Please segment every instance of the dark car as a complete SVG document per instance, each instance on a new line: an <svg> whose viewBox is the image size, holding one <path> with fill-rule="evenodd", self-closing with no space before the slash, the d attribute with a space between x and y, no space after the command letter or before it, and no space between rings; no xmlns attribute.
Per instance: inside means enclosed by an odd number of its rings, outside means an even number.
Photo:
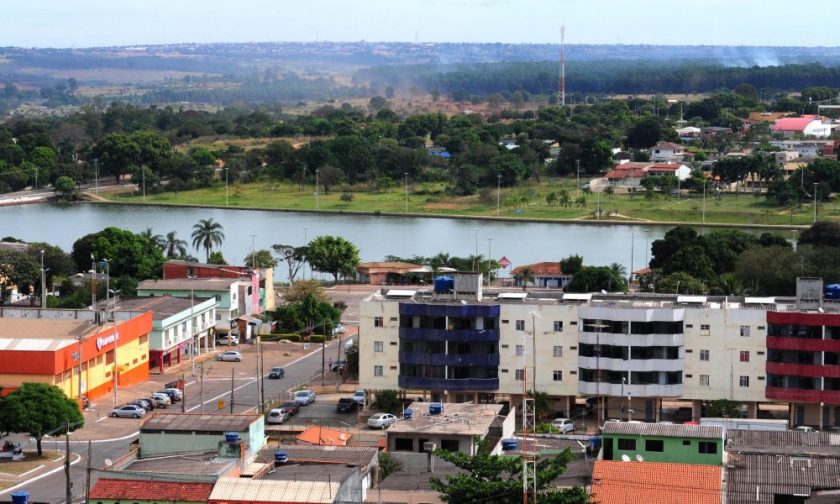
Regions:
<svg viewBox="0 0 840 504"><path fill-rule="evenodd" d="M285 376L285 372L283 368L281 367L272 367L268 375L269 380L270 379L279 379L284 377Z"/></svg>
<svg viewBox="0 0 840 504"><path fill-rule="evenodd" d="M280 408L288 412L291 417L298 414L300 410L299 406L296 402L292 401L288 401L280 405Z"/></svg>
<svg viewBox="0 0 840 504"><path fill-rule="evenodd" d="M141 407L147 411L151 411L155 409L154 403L151 401L147 399L138 399L127 404L133 404L137 405Z"/></svg>
<svg viewBox="0 0 840 504"><path fill-rule="evenodd" d="M338 371L344 368L346 364L346 360L342 359L333 362L330 368L330 371Z"/></svg>
<svg viewBox="0 0 840 504"><path fill-rule="evenodd" d="M343 397L345 398L340 398L337 404L336 411L339 413L349 413L357 411L358 407L358 403L349 397Z"/></svg>

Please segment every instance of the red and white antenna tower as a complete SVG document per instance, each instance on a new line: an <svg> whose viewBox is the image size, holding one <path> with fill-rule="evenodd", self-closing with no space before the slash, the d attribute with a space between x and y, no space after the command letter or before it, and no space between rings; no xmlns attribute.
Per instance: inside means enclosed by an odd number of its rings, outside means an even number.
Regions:
<svg viewBox="0 0 840 504"><path fill-rule="evenodd" d="M535 323L538 315L532 311L532 347L531 352L527 352L527 333L523 333L523 354L522 358L523 386L522 417L522 447L520 452L523 465L522 475L523 487L523 504L535 504L537 499L537 485L536 462L537 457L536 436L536 420L535 403L536 381L536 330ZM530 353L532 360L532 390L529 398L528 383L529 375L527 357Z"/></svg>
<svg viewBox="0 0 840 504"><path fill-rule="evenodd" d="M565 33L565 26L561 26L561 37L560 60L560 73L559 78L558 101L559 105L565 107L566 102L565 73L565 43L564 39Z"/></svg>

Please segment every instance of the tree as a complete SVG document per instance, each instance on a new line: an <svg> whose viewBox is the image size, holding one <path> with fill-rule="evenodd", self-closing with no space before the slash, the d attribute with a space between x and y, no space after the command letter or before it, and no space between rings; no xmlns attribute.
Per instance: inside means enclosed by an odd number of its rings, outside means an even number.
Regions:
<svg viewBox="0 0 840 504"><path fill-rule="evenodd" d="M610 292L620 291L627 292L627 284L625 278L616 274L610 267L603 267L589 266L582 269L575 274L570 282L564 287L564 291L569 292L593 292L603 290Z"/></svg>
<svg viewBox="0 0 840 504"><path fill-rule="evenodd" d="M167 233L162 243L164 252L165 252L168 259L182 258L187 256L187 241L180 239L178 239L175 230Z"/></svg>
<svg viewBox="0 0 840 504"><path fill-rule="evenodd" d="M270 251L266 249L262 249L251 253L247 254L244 260L244 264L247 266L254 266L258 268L275 268L278 264L279 261L272 256Z"/></svg>
<svg viewBox="0 0 840 504"><path fill-rule="evenodd" d="M78 271L86 271L90 269L92 258L97 261L109 260L108 268L111 276L116 277L127 276L140 280L160 277L164 260L163 254L157 245L144 236L114 227L109 227L99 232L86 235L75 242L73 246L71 255Z"/></svg>
<svg viewBox="0 0 840 504"><path fill-rule="evenodd" d="M311 293L318 301L325 302L330 302L331 300L318 280L301 280L293 283L288 286L284 286L280 290L282 298L285 303L302 303Z"/></svg>
<svg viewBox="0 0 840 504"><path fill-rule="evenodd" d="M431 488L440 493L441 500L450 504L471 503L494 504L506 504L514 501L522 495L522 461L517 457L491 455L487 439L477 440L478 447L475 455L438 449L433 454L461 469L458 473L446 477L446 481L434 476L430 478ZM539 457L536 464L536 489L540 497L540 502L561 504L583 504L588 502L588 497L584 489L579 487L560 489L553 484L554 480L564 472L568 464L574 457L571 450L567 449L558 455Z"/></svg>
<svg viewBox="0 0 840 504"><path fill-rule="evenodd" d="M399 415L402 413L402 403L399 398L397 391L391 390L381 390L376 393L375 400L372 405L375 410Z"/></svg>
<svg viewBox="0 0 840 504"><path fill-rule="evenodd" d="M718 400L708 401L703 403L705 410L704 416L713 417L741 418L742 412L740 403L735 402L727 399L716 399Z"/></svg>
<svg viewBox="0 0 840 504"><path fill-rule="evenodd" d="M319 300L314 294L310 293L300 302L288 303L279 307L273 315L283 331L290 332L323 328L325 336L331 334L332 328L341 318L341 310L335 307L332 303Z"/></svg>
<svg viewBox="0 0 840 504"><path fill-rule="evenodd" d="M150 227L139 233L139 235L148 240L155 245L162 251L164 250L164 240L163 236L154 233Z"/></svg>
<svg viewBox="0 0 840 504"><path fill-rule="evenodd" d="M308 245L307 259L313 270L332 274L334 278L334 283L337 283L339 274L348 275L353 273L360 260L357 247L350 242L339 236L319 236Z"/></svg>
<svg viewBox="0 0 840 504"><path fill-rule="evenodd" d="M662 125L660 119L653 117L648 117L635 124L627 133L627 143L630 148L637 149L647 149L655 145L662 137Z"/></svg>
<svg viewBox="0 0 840 504"><path fill-rule="evenodd" d="M702 294L706 292L705 286L701 280L685 272L674 272L663 277L655 282L655 292L662 293L685 294Z"/></svg>
<svg viewBox="0 0 840 504"><path fill-rule="evenodd" d="M560 260L561 271L565 274L571 275L575 274L582 269L583 265L583 257L579 255L572 255Z"/></svg>
<svg viewBox="0 0 840 504"><path fill-rule="evenodd" d="M37 451L39 456L43 455L42 446L42 437L47 434L58 436L66 432L65 425L69 421L71 431L84 426L84 418L79 409L77 402L65 395L63 391L56 386L42 383L23 383L20 388L11 392L0 404L0 430L18 433L26 433L36 440Z"/></svg>
<svg viewBox="0 0 840 504"><path fill-rule="evenodd" d="M13 287L17 287L18 291L24 293L31 292L40 277L40 266L27 252L12 250L0 250L0 305L4 304L7 297Z"/></svg>
<svg viewBox="0 0 840 504"><path fill-rule="evenodd" d="M110 133L99 141L93 150L93 155L97 158L100 169L100 174L104 175L107 174L113 175L119 184L121 176L128 167L136 164L141 152L140 146L127 135L123 133Z"/></svg>
<svg viewBox="0 0 840 504"><path fill-rule="evenodd" d="M796 276L802 276L800 266L803 260L799 253L788 247L780 247L776 246L764 247L751 247L740 255L736 262L734 273L738 280L743 284L745 291L753 295L795 295Z"/></svg>
<svg viewBox="0 0 840 504"><path fill-rule="evenodd" d="M210 254L207 260L208 264L222 265L226 265L228 264L223 255L221 251L214 251L210 253Z"/></svg>
<svg viewBox="0 0 840 504"><path fill-rule="evenodd" d="M280 258L280 261L286 262L288 267L288 275L290 283L294 283L296 275L305 263L307 250L308 250L307 246L295 247L290 245L280 244L275 244L271 247Z"/></svg>
<svg viewBox="0 0 840 504"><path fill-rule="evenodd" d="M357 377L359 372L359 350L358 345L354 342L351 346L346 349L345 353L345 357L346 361L345 367L346 377Z"/></svg>
<svg viewBox="0 0 840 504"><path fill-rule="evenodd" d="M533 282L535 278L533 269L527 266L523 266L519 271L516 277L522 284L523 291L527 290L528 283Z"/></svg>
<svg viewBox="0 0 840 504"><path fill-rule="evenodd" d="M608 200L608 202L611 202L611 199L614 194L614 187L608 185L603 191L606 196L607 196Z"/></svg>
<svg viewBox="0 0 840 504"><path fill-rule="evenodd" d="M191 235L193 247L197 250L204 249L208 263L210 259L210 253L215 246L221 247L225 237L223 230L223 226L211 218L209 219L200 219L198 223L193 226L193 231Z"/></svg>
<svg viewBox="0 0 840 504"><path fill-rule="evenodd" d="M821 246L840 247L840 223L829 221L821 221L814 224L810 227L802 232L798 241L798 245L808 245Z"/></svg>
<svg viewBox="0 0 840 504"><path fill-rule="evenodd" d="M341 183L344 178L344 174L341 169L331 165L324 165L319 168L319 182L324 188L324 193L325 195L329 194L329 188L334 185Z"/></svg>
<svg viewBox="0 0 840 504"><path fill-rule="evenodd" d="M379 452L378 457L380 476L379 482L385 479L389 475L402 470L403 466L401 462L396 459L388 452Z"/></svg>
<svg viewBox="0 0 840 504"><path fill-rule="evenodd" d="M59 193L64 201L68 201L74 198L76 187L75 181L71 177L67 176L60 176L56 181L54 185L55 191Z"/></svg>

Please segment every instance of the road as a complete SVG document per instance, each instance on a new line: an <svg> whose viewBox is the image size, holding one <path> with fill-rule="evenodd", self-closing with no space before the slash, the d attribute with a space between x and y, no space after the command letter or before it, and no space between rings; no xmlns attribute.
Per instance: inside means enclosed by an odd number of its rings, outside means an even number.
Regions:
<svg viewBox="0 0 840 504"><path fill-rule="evenodd" d="M244 355L241 363L209 361L204 364L204 412L218 412L218 401L223 399L226 413L230 411L231 378L229 373L234 372L234 413L253 412L257 404L256 371L256 346L244 344L237 348ZM271 366L282 364L286 372L285 378L278 380L264 379L266 401L287 397L288 391L307 383L315 376L314 383L320 384L322 356L320 346L313 345L306 353L287 362L290 357L283 358L284 348L283 344L265 343L263 359L266 375ZM64 471L61 470L13 489L28 491L33 502L64 503L66 494ZM137 438L135 429L127 429L134 432L112 441L103 440L93 443L93 468L103 467L106 459L115 459L127 451L131 442ZM77 441L71 432L71 451L79 455L79 461L71 467L74 501L83 501L87 460L87 441ZM186 389L186 411L196 413L201 412L200 385L198 379L188 379ZM139 420L110 418L101 414L99 429L111 424L125 432L127 424L139 427ZM146 390L158 387L175 376L168 374L153 377ZM325 347L327 363L331 357L335 360L338 350L338 341L333 341ZM44 441L44 449L64 450L64 440ZM106 414L111 404L109 398L102 398L94 406ZM132 389L127 389L122 393L121 400L129 400ZM180 412L181 402L163 411ZM0 492L0 499L7 499L11 488ZM94 469L92 477L94 484L98 473ZM328 374L333 382L335 374ZM201 366L196 366L197 374Z"/></svg>

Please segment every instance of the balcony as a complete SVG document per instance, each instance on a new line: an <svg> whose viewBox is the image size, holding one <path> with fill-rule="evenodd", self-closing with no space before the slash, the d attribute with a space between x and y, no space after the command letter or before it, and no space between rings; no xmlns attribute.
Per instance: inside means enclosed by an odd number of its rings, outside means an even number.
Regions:
<svg viewBox="0 0 840 504"><path fill-rule="evenodd" d="M440 366L442 365L451 366L489 366L494 367L498 366L500 361L499 354L454 354L432 353L404 352L399 352L399 364L410 364Z"/></svg>
<svg viewBox="0 0 840 504"><path fill-rule="evenodd" d="M620 334L606 333L580 332L578 337L581 344L596 344L616 346L684 346L684 334L650 334L646 335L634 334Z"/></svg>
<svg viewBox="0 0 840 504"><path fill-rule="evenodd" d="M414 303L399 303L399 315L416 316L441 317L448 317L468 319L473 318L497 318L500 313L500 305L476 304L436 304Z"/></svg>
<svg viewBox="0 0 840 504"><path fill-rule="evenodd" d="M840 391L827 391L803 389L791 388L773 387L767 386L765 390L765 394L768 399L778 400L792 402L820 403L835 404L840 404Z"/></svg>
<svg viewBox="0 0 840 504"><path fill-rule="evenodd" d="M766 367L767 374L790 376L820 377L835 378L840 378L840 366L834 365L813 365L803 364L785 363L767 362Z"/></svg>
<svg viewBox="0 0 840 504"><path fill-rule="evenodd" d="M683 395L683 384L636 384L626 385L619 384L590 382L578 381L578 391L580 394L593 396L597 395L608 396L622 397L622 390L625 397L628 393L635 397L679 397Z"/></svg>
<svg viewBox="0 0 840 504"><path fill-rule="evenodd" d="M620 371L637 371L641 372L662 371L684 371L684 359L622 359L587 357L578 357L578 364L580 368Z"/></svg>
<svg viewBox="0 0 840 504"><path fill-rule="evenodd" d="M499 386L499 378L476 378L454 379L416 377L399 375L398 381L399 386L404 389L427 390L466 391L487 391L498 390Z"/></svg>
<svg viewBox="0 0 840 504"><path fill-rule="evenodd" d="M783 350L820 352L824 351L833 352L840 352L840 340L787 337L775 337L769 336L765 339L768 350Z"/></svg>
<svg viewBox="0 0 840 504"><path fill-rule="evenodd" d="M400 327L399 332L399 337L403 339L419 341L440 341L463 342L499 342L499 333L495 330L486 330L466 329L452 330L436 329L418 328Z"/></svg>

